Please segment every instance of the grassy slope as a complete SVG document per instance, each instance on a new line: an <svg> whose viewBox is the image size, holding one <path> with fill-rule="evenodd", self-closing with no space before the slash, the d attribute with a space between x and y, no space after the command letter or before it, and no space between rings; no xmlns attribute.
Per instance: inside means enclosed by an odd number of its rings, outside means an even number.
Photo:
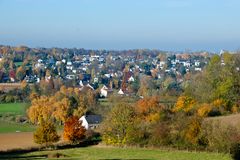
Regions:
<svg viewBox="0 0 240 160"><path fill-rule="evenodd" d="M24 158L31 157L43 157L49 154L50 153L60 153L68 156L64 158L71 159L81 159L85 160L106 159L149 159L154 160L152 159L169 160L231 160L230 155L227 155L215 153L207 153L203 152L199 153L194 152L178 151L164 151L156 149L152 149L130 148L116 148L102 147L104 148L96 147L85 147L87 148L82 148L70 149L55 151L50 151L34 152L23 155L21 156L27 156Z"/></svg>

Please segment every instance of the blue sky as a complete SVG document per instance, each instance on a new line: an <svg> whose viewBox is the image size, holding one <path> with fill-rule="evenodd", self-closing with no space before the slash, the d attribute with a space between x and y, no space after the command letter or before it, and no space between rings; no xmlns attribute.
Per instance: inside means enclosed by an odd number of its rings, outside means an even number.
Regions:
<svg viewBox="0 0 240 160"><path fill-rule="evenodd" d="M240 49L240 0L0 0L0 44L15 45L26 45L32 47L72 47L92 49L129 49L142 48L172 50L183 50L187 49L194 50L203 50L216 51L223 49L235 50Z"/></svg>

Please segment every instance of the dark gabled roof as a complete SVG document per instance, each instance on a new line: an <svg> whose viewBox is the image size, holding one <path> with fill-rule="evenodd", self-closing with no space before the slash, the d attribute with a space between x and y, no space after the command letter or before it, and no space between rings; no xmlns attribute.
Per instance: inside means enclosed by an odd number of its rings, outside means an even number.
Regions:
<svg viewBox="0 0 240 160"><path fill-rule="evenodd" d="M98 124L102 121L102 117L99 115L86 115L85 117L88 123L91 124Z"/></svg>

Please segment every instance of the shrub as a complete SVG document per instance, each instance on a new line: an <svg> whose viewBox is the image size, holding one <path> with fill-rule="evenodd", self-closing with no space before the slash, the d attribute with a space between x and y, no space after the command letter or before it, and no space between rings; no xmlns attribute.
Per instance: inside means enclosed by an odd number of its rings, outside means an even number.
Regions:
<svg viewBox="0 0 240 160"><path fill-rule="evenodd" d="M197 111L197 115L201 117L204 117L208 116L209 112L211 112L212 108L211 105L204 103L206 104L203 104L199 107Z"/></svg>
<svg viewBox="0 0 240 160"><path fill-rule="evenodd" d="M46 144L44 145L49 146L53 144L51 143L58 142L60 138L57 133L56 128L52 122L46 122L42 121L39 126L34 133L34 142L38 144Z"/></svg>
<svg viewBox="0 0 240 160"><path fill-rule="evenodd" d="M159 122L158 124L152 126L150 140L149 139L149 144L154 145L160 146L165 145L170 145L171 143L171 139L170 130L171 132L169 125L169 124L163 122Z"/></svg>
<svg viewBox="0 0 240 160"><path fill-rule="evenodd" d="M236 143L232 145L230 151L231 154L233 159L235 160L239 160L240 158L240 143Z"/></svg>
<svg viewBox="0 0 240 160"><path fill-rule="evenodd" d="M229 151L233 144L238 143L240 142L239 133L237 132L239 132L237 128L232 126L226 126L217 121L214 123L213 121L209 121L204 123L202 129L201 136L207 144L207 147L211 150L219 151L224 152L229 152Z"/></svg>
<svg viewBox="0 0 240 160"><path fill-rule="evenodd" d="M122 103L113 107L106 119L104 121L102 125L102 130L103 140L106 144L110 144L125 145L130 138L129 139L129 134L131 131L134 125L135 116L135 112L133 107L127 104L123 103Z"/></svg>
<svg viewBox="0 0 240 160"><path fill-rule="evenodd" d="M90 129L86 131L85 135L87 140L90 141L100 141L101 140L100 133L94 131Z"/></svg>
<svg viewBox="0 0 240 160"><path fill-rule="evenodd" d="M15 98L14 100L14 96L10 95L7 95L5 98L5 102L8 103L14 102Z"/></svg>
<svg viewBox="0 0 240 160"><path fill-rule="evenodd" d="M148 142L151 135L150 134L148 127L143 123L136 119L133 123L132 126L127 129L126 142L126 144L131 145L146 145Z"/></svg>
<svg viewBox="0 0 240 160"><path fill-rule="evenodd" d="M184 96L180 96L177 101L173 109L173 112L176 112L183 111L187 113L191 111L194 107L194 106L196 103L196 102L192 97Z"/></svg>
<svg viewBox="0 0 240 160"><path fill-rule="evenodd" d="M201 130L202 119L197 117L193 117L192 120L191 118L187 128L185 130L185 139L192 144L196 145L198 141Z"/></svg>

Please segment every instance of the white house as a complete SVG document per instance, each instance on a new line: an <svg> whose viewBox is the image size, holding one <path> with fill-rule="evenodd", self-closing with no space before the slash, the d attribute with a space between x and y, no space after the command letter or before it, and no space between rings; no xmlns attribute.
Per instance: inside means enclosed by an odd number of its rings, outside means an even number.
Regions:
<svg viewBox="0 0 240 160"><path fill-rule="evenodd" d="M46 66L42 63L36 63L35 66L35 68L44 68Z"/></svg>
<svg viewBox="0 0 240 160"><path fill-rule="evenodd" d="M57 66L61 65L62 61L56 61L55 65Z"/></svg>
<svg viewBox="0 0 240 160"><path fill-rule="evenodd" d="M84 115L78 120L82 122L82 126L86 128L84 129L94 129L98 127L102 120L101 116L99 115Z"/></svg>
<svg viewBox="0 0 240 160"><path fill-rule="evenodd" d="M195 61L194 64L197 68L198 67L200 66L200 61Z"/></svg>
<svg viewBox="0 0 240 160"><path fill-rule="evenodd" d="M66 78L70 80L74 79L75 77L75 75L67 75Z"/></svg>
<svg viewBox="0 0 240 160"><path fill-rule="evenodd" d="M76 74L77 72L77 70L75 69L71 71Z"/></svg>
<svg viewBox="0 0 240 160"><path fill-rule="evenodd" d="M68 66L71 66L72 64L71 60L70 62L69 60L67 63Z"/></svg>
<svg viewBox="0 0 240 160"><path fill-rule="evenodd" d="M80 87L83 87L84 86L82 81L81 79L79 83Z"/></svg>
<svg viewBox="0 0 240 160"><path fill-rule="evenodd" d="M98 83L98 78L96 76L94 79L94 83Z"/></svg>
<svg viewBox="0 0 240 160"><path fill-rule="evenodd" d="M91 55L91 57L89 59L91 62L99 59L99 55Z"/></svg>
<svg viewBox="0 0 240 160"><path fill-rule="evenodd" d="M110 78L111 76L111 74L104 74L105 77Z"/></svg>
<svg viewBox="0 0 240 160"><path fill-rule="evenodd" d="M10 77L10 81L13 82L15 82L15 79L12 77Z"/></svg>
<svg viewBox="0 0 240 160"><path fill-rule="evenodd" d="M70 70L74 69L73 68L72 62L70 61L68 61L67 64L66 68Z"/></svg>
<svg viewBox="0 0 240 160"><path fill-rule="evenodd" d="M195 67L195 71L201 71L203 70L199 67Z"/></svg>
<svg viewBox="0 0 240 160"><path fill-rule="evenodd" d="M121 88L118 92L119 95L124 95L124 93Z"/></svg>
<svg viewBox="0 0 240 160"><path fill-rule="evenodd" d="M100 96L103 97L107 97L108 93L108 89L105 85L101 88L100 92Z"/></svg>
<svg viewBox="0 0 240 160"><path fill-rule="evenodd" d="M42 59L38 59L38 63L43 63L43 60Z"/></svg>
<svg viewBox="0 0 240 160"><path fill-rule="evenodd" d="M134 82L135 80L133 76L131 76L128 80L128 82Z"/></svg>
<svg viewBox="0 0 240 160"><path fill-rule="evenodd" d="M190 67L191 65L191 63L187 61L185 62L185 61L181 63L186 67Z"/></svg>
<svg viewBox="0 0 240 160"><path fill-rule="evenodd" d="M62 62L65 63L66 63L66 59L62 59Z"/></svg>

